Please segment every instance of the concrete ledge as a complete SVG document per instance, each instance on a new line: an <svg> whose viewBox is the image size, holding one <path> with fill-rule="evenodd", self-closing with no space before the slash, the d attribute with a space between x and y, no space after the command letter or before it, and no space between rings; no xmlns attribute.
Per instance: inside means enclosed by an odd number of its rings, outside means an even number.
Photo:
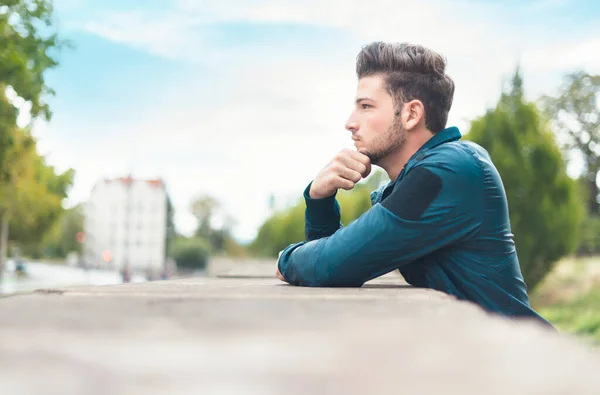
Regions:
<svg viewBox="0 0 600 395"><path fill-rule="evenodd" d="M394 277L376 280L359 289L318 289L287 286L275 280L231 273L223 278L194 278L149 283L94 287L74 287L0 299L0 383L3 394L144 394L399 394L600 394L600 357L597 352L573 339L557 335L532 322L515 322L489 315L473 304L458 301L439 292L410 288Z"/></svg>

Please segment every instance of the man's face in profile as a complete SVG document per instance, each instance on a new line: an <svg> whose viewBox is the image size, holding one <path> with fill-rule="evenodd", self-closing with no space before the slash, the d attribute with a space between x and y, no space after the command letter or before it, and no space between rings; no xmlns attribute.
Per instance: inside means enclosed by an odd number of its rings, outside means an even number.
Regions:
<svg viewBox="0 0 600 395"><path fill-rule="evenodd" d="M361 78L358 83L354 109L346 123L346 129L352 132L352 139L357 150L370 158L372 164L376 164L398 147L402 146L405 140L405 134L399 118L395 117L395 109L393 97L385 89L384 77L378 75Z"/></svg>

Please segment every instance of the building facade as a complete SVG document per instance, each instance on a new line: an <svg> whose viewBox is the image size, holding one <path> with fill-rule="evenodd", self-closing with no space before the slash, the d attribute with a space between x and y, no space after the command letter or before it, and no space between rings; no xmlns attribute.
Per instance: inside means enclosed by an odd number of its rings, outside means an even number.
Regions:
<svg viewBox="0 0 600 395"><path fill-rule="evenodd" d="M164 270L167 226L167 193L163 180L137 180L129 177L99 181L94 187L85 208L84 231L85 236L84 249L84 263L92 267L110 267L119 270L128 269L134 272L157 276Z"/></svg>

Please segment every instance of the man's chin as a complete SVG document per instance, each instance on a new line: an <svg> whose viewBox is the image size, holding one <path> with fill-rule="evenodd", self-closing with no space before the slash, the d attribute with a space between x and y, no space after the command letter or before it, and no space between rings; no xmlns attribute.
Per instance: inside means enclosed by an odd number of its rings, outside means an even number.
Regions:
<svg viewBox="0 0 600 395"><path fill-rule="evenodd" d="M359 149L358 152L361 153L369 158L371 165L377 165L380 159L380 157L365 149Z"/></svg>
<svg viewBox="0 0 600 395"><path fill-rule="evenodd" d="M372 155L368 150L359 148L360 149L357 149L358 152L370 158L371 160L372 156Z"/></svg>

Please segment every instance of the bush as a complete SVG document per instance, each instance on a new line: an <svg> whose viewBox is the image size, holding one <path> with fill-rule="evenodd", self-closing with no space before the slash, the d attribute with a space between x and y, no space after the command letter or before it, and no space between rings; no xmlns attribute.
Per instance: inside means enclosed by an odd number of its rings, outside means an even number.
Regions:
<svg viewBox="0 0 600 395"><path fill-rule="evenodd" d="M171 249L171 256L175 261L178 267L179 268L183 268L195 270L201 270L205 268L208 262L210 251L208 243L206 240L197 237L191 238L179 237L172 242Z"/></svg>
<svg viewBox="0 0 600 395"><path fill-rule="evenodd" d="M600 217L596 216L587 217L583 220L581 225L579 245L577 251L578 255L593 255L600 254Z"/></svg>

